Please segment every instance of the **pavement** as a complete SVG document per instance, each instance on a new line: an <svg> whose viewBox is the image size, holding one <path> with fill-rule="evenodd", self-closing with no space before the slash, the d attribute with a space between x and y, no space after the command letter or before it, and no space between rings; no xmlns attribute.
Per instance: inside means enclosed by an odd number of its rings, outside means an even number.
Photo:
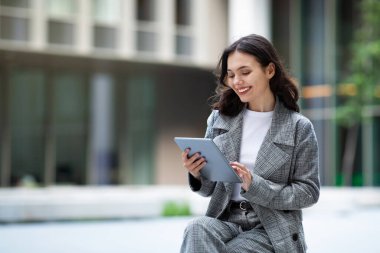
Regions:
<svg viewBox="0 0 380 253"><path fill-rule="evenodd" d="M170 253L179 252L184 228L194 216L186 217L175 217L167 218L156 216L156 217L122 218L95 220L77 220L69 221L51 220L30 223L20 222L9 222L0 224L0 253L71 253L75 252L86 253L127 253L142 253L161 252ZM304 210L304 226L309 253L343 253L357 252L376 253L380 252L380 244L378 240L380 232L380 188L322 188L320 201L314 206Z"/></svg>

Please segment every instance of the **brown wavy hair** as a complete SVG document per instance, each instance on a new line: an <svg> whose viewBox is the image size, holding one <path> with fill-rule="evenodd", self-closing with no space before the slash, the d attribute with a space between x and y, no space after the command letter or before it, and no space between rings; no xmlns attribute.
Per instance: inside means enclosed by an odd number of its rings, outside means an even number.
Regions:
<svg viewBox="0 0 380 253"><path fill-rule="evenodd" d="M275 74L270 80L269 84L272 92L284 105L287 108L294 111L299 112L299 107L297 103L299 97L299 93L295 82L287 72L280 59L273 45L265 38L256 34L252 34L241 38L225 49L218 63L217 68L215 73L218 80L218 83L215 94L212 98L212 108L219 110L221 114L228 116L235 116L239 114L245 106L246 104L242 102L234 91L225 83L227 72L227 61L230 54L237 51L254 56L263 68L267 67L271 63L273 63L275 67Z"/></svg>

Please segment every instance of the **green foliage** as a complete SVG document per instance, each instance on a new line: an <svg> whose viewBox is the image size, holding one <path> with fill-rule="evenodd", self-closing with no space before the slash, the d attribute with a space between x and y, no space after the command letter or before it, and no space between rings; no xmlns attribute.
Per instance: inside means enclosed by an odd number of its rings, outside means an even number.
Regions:
<svg viewBox="0 0 380 253"><path fill-rule="evenodd" d="M346 98L342 106L339 107L337 111L337 119L339 124L349 127L360 122L363 117L363 106L371 105L379 101L377 89L378 90L380 83L380 70L379 72L380 60L380 1L376 0L361 0L360 5L360 23L354 34L354 39L351 46L352 56L349 63L350 73L346 80L347 83L350 83L355 86L356 93Z"/></svg>
<svg viewBox="0 0 380 253"><path fill-rule="evenodd" d="M363 176L364 175L360 172L355 173L353 174L352 183L353 186L363 186L364 181Z"/></svg>
<svg viewBox="0 0 380 253"><path fill-rule="evenodd" d="M173 201L169 201L164 204L163 211L161 212L162 216L167 216L165 217L174 216L190 216L191 214L190 205L187 203L177 203Z"/></svg>

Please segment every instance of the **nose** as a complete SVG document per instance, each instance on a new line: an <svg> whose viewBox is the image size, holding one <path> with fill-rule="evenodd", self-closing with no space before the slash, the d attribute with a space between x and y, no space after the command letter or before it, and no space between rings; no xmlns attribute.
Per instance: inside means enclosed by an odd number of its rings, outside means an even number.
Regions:
<svg viewBox="0 0 380 253"><path fill-rule="evenodd" d="M242 79L240 78L236 75L233 80L233 84L236 85L241 85L242 83Z"/></svg>

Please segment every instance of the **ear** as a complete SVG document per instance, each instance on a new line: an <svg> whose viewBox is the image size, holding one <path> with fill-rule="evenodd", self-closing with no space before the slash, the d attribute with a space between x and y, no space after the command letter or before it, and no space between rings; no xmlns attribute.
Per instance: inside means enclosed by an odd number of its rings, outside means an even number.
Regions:
<svg viewBox="0 0 380 253"><path fill-rule="evenodd" d="M266 74L269 79L271 79L275 74L275 67L274 63L271 62L271 64L270 62L266 68Z"/></svg>

